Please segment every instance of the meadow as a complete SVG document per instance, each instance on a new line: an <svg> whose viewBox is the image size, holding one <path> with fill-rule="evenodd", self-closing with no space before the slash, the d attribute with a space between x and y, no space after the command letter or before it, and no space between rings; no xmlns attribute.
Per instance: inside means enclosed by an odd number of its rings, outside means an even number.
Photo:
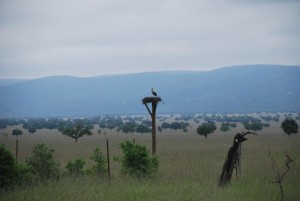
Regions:
<svg viewBox="0 0 300 201"><path fill-rule="evenodd" d="M276 169L282 172L287 168L284 164L286 151L294 161L290 170L283 181L284 200L300 200L300 135L294 135L290 137L283 132L279 122L272 122L269 127L257 132L259 136L247 135L248 140L242 144L242 173L237 177L233 176L230 184L224 187L217 186L218 176L221 172L228 150L232 144L234 134L245 131L239 122L237 127L225 133L218 130L206 138L196 134L196 125L191 125L186 133L181 130L173 130L167 129L157 133L157 154L159 158L159 172L151 178L138 179L120 175L120 166L118 162L113 160L114 156L122 156L120 145L122 141L134 139L136 143L145 145L151 151L151 134L127 134L119 133L115 130L108 130L104 133L97 134L99 127L95 126L92 136L84 136L76 143L71 138L64 136L56 130L50 130L42 129L33 134L24 131L23 135L19 137L19 162L25 161L26 157L30 156L32 145L43 142L55 150L55 158L60 164L62 171L69 160L81 158L87 162L87 168L93 164L89 157L98 145L106 155L106 138L109 142L112 180L109 185L108 178L100 178L95 176L71 177L66 177L56 181L48 181L36 185L17 188L1 193L0 200L39 200L43 201L54 200L58 201L73 200L112 200L116 201L133 200L158 200L173 201L220 200L224 201L245 200L280 200L280 193L278 184L272 183L268 180L274 180L271 162L268 155L269 149L277 164ZM15 137L10 134L14 128L21 128L21 126L14 126L0 131L0 143L5 145L15 155ZM220 128L220 122L216 126Z"/></svg>

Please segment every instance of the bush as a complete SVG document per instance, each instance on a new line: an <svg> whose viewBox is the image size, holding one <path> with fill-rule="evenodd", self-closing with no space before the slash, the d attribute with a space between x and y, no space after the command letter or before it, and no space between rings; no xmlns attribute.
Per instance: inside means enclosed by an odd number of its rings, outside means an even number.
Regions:
<svg viewBox="0 0 300 201"><path fill-rule="evenodd" d="M83 175L84 173L83 168L84 170L84 165L87 163L83 160L81 159L77 159L74 161L69 161L67 165L64 167L67 169L67 173L70 175L74 176Z"/></svg>
<svg viewBox="0 0 300 201"><path fill-rule="evenodd" d="M35 177L33 173L32 167L26 164L20 163L16 164L16 163L15 159L10 151L3 146L5 145L1 145L0 148L0 188L6 188L15 185L20 185L31 184L35 181Z"/></svg>
<svg viewBox="0 0 300 201"><path fill-rule="evenodd" d="M101 150L98 146L94 151L91 157L90 156L91 160L92 160L96 162L96 163L93 167L93 172L94 172L99 175L103 175L106 171L107 170L106 168L106 164L107 160L106 159L103 155Z"/></svg>
<svg viewBox="0 0 300 201"><path fill-rule="evenodd" d="M148 151L145 146L139 145L140 144L135 144L129 141L126 141L120 144L123 151L124 156L119 160L121 164L122 168L121 173L139 177L144 176L149 176L156 172L157 172L159 164L157 156L150 156Z"/></svg>
<svg viewBox="0 0 300 201"><path fill-rule="evenodd" d="M5 145L1 145L0 148L0 188L6 188L10 186L14 183L15 178L17 174L17 169L15 159L10 151L3 146Z"/></svg>
<svg viewBox="0 0 300 201"><path fill-rule="evenodd" d="M37 179L34 173L32 166L29 165L25 163L18 163L17 168L17 174L15 180L15 184L20 185L24 185L33 184Z"/></svg>
<svg viewBox="0 0 300 201"><path fill-rule="evenodd" d="M32 167L34 173L37 177L37 178L42 180L52 178L58 178L60 173L59 170L59 163L55 162L53 157L54 149L50 149L46 144L42 143L38 144L35 144L32 149L32 156L26 159L26 163L30 166Z"/></svg>

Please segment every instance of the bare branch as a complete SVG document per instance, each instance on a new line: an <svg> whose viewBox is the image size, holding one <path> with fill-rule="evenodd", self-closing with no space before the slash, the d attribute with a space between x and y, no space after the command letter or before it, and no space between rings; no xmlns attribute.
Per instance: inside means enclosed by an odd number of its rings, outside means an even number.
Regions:
<svg viewBox="0 0 300 201"><path fill-rule="evenodd" d="M269 157L272 162L272 169L275 179L275 181L274 182L268 179L267 180L271 183L277 183L279 185L281 196L281 201L283 201L283 190L282 181L284 177L290 169L290 163L293 162L293 161L285 151L285 153L286 159L285 164L287 167L287 168L282 175L281 173L280 175L280 172L275 170L275 161L273 157L272 159L271 152L269 149Z"/></svg>

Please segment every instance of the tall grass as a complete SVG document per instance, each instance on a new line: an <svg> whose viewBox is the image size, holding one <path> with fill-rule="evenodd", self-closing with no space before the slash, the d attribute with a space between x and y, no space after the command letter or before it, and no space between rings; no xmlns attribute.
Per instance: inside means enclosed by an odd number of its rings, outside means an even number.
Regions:
<svg viewBox="0 0 300 201"><path fill-rule="evenodd" d="M118 163L111 160L112 178L110 186L106 178L99 178L95 176L89 176L73 178L67 177L63 178L58 181L52 181L22 188L16 188L7 192L1 192L0 200L39 200L44 201L55 200L60 201L104 200L152 200L180 201L213 200L231 201L238 200L250 201L255 200L280 200L279 186L269 182L273 177L268 152L270 148L273 157L276 161L278 170L282 172L285 168L284 163L284 154L286 150L294 160L290 171L283 180L284 200L297 200L300 196L300 167L299 163L300 157L300 135L295 135L290 138L282 132L278 125L272 123L271 127L265 129L256 136L246 136L250 139L242 144L242 174L237 179L234 174L230 185L222 188L216 184L229 148L232 144L233 135L243 130L239 127L226 133L217 132L206 139L191 132L187 133L175 132L168 130L157 136L157 153L160 163L159 172L153 178L138 179L120 176L120 168ZM83 158L90 166L92 162L89 157L98 144L105 151L105 138L109 138L111 158L121 155L120 141L135 139L136 143L144 144L150 149L152 137L148 134L141 135L135 134L118 134L114 131L107 132L107 136L96 134L80 138L77 143L55 131L43 130L36 134L26 133L18 139L22 154L19 154L21 161L30 155L31 146L36 142L43 142L55 149L55 155L62 168L70 160L77 158ZM14 154L14 145L15 139L11 136L5 137L1 134L0 139Z"/></svg>

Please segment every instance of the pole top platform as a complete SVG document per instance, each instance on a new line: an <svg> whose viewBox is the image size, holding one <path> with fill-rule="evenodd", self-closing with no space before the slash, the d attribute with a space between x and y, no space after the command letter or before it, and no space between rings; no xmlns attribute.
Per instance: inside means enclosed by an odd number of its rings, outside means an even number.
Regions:
<svg viewBox="0 0 300 201"><path fill-rule="evenodd" d="M142 99L142 103L144 104L151 103L157 103L163 100L158 96L152 96L150 97L146 97Z"/></svg>

